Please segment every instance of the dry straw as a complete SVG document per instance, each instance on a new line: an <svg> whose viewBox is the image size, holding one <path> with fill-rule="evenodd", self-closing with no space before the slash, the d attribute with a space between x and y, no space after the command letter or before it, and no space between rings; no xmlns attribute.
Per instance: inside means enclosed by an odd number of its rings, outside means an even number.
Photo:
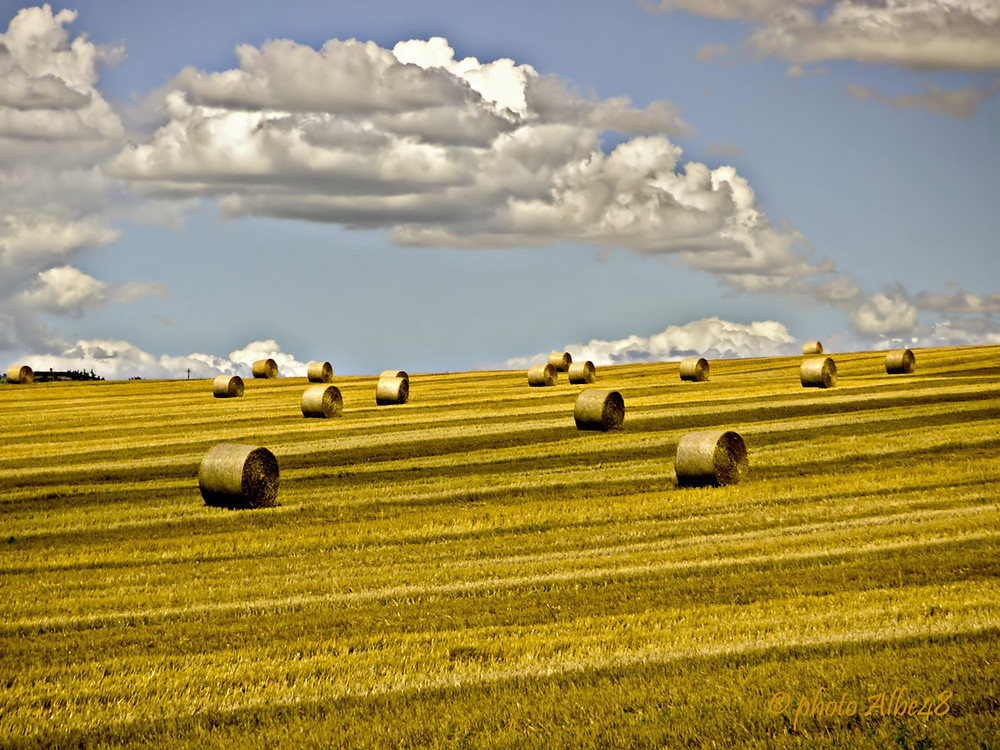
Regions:
<svg viewBox="0 0 1000 750"><path fill-rule="evenodd" d="M596 376L596 370L592 361L586 361L582 362L574 362L570 364L568 371L568 375L570 383L575 384L589 384L595 382Z"/></svg>
<svg viewBox="0 0 1000 750"><path fill-rule="evenodd" d="M556 370L558 372L567 372L572 362L572 356L567 352L551 352L548 358L548 363L552 365Z"/></svg>
<svg viewBox="0 0 1000 750"><path fill-rule="evenodd" d="M820 341L811 341L813 342L808 342L803 345L802 350L803 355L816 355L823 354L823 347Z"/></svg>
<svg viewBox="0 0 1000 750"><path fill-rule="evenodd" d="M239 376L222 374L215 377L213 381L213 393L216 398L221 398L242 397L244 394L244 382Z"/></svg>
<svg viewBox="0 0 1000 750"><path fill-rule="evenodd" d="M837 371L834 361L830 358L819 357L803 361L800 367L800 380L803 387L813 387L828 388L836 385Z"/></svg>
<svg viewBox="0 0 1000 750"><path fill-rule="evenodd" d="M327 383L331 382L333 375L333 366L328 362L310 362L307 367L307 378L309 382L320 383Z"/></svg>
<svg viewBox="0 0 1000 750"><path fill-rule="evenodd" d="M409 393L409 378L384 376L379 378L376 390L376 403L380 405L406 404Z"/></svg>
<svg viewBox="0 0 1000 750"><path fill-rule="evenodd" d="M533 366L529 369L527 374L529 386L538 387L551 386L555 384L557 377L557 372L555 367L551 364L541 364Z"/></svg>
<svg viewBox="0 0 1000 750"><path fill-rule="evenodd" d="M304 417L311 418L328 418L337 416L342 413L343 403L341 392L335 385L318 385L307 388L302 395L301 404L301 409Z"/></svg>
<svg viewBox="0 0 1000 750"><path fill-rule="evenodd" d="M380 378L400 378L408 380L408 376L407 372L399 370L385 370L380 373Z"/></svg>
<svg viewBox="0 0 1000 750"><path fill-rule="evenodd" d="M616 391L609 391L593 389L589 389L581 392L577 399L574 411L574 418L578 429L604 431L620 429L624 420L625 408L623 397Z"/></svg>
<svg viewBox="0 0 1000 750"><path fill-rule="evenodd" d="M264 379L275 378L278 376L278 366L274 359L269 358L255 361L252 366L252 373L254 378L260 378Z"/></svg>
<svg viewBox="0 0 1000 750"><path fill-rule="evenodd" d="M909 374L913 373L915 365L915 358L913 352L909 349L899 350L889 351L886 356L885 365L888 374Z"/></svg>
<svg viewBox="0 0 1000 750"><path fill-rule="evenodd" d="M709 379L709 362L703 358L686 358L681 361L680 366L680 379L684 381L702 382Z"/></svg>
<svg viewBox="0 0 1000 750"><path fill-rule="evenodd" d="M689 433L683 436L678 446L675 462L675 468L678 484L682 486L717 486L737 483L748 467L746 447L742 438L737 432L726 430L708 430Z"/></svg>
<svg viewBox="0 0 1000 750"><path fill-rule="evenodd" d="M26 365L14 365L9 368L6 374L6 379L9 384L30 384L34 383L34 374L32 368Z"/></svg>
<svg viewBox="0 0 1000 750"><path fill-rule="evenodd" d="M211 448L202 459L198 476L200 491L207 505L230 508L259 508L273 506L277 497L279 468L275 456L266 448L247 445L222 443Z"/></svg>

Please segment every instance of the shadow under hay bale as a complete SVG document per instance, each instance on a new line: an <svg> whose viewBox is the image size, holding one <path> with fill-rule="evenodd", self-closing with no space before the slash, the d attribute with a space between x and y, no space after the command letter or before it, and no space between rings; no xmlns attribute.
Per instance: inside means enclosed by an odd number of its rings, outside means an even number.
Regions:
<svg viewBox="0 0 1000 750"><path fill-rule="evenodd" d="M802 348L802 355L816 355L823 354L823 347L820 341L812 341L804 344Z"/></svg>
<svg viewBox="0 0 1000 750"><path fill-rule="evenodd" d="M307 367L307 378L309 382L320 383L328 383L332 380L333 374L333 366L328 362L310 362Z"/></svg>
<svg viewBox="0 0 1000 750"><path fill-rule="evenodd" d="M275 456L266 448L247 445L222 443L211 448L202 459L198 476L200 490L206 504L215 507L253 509L273 506L277 497L279 469Z"/></svg>
<svg viewBox="0 0 1000 750"><path fill-rule="evenodd" d="M595 382L596 378L596 369L592 361L585 361L583 362L572 362L569 367L568 372L569 381L573 384L589 384Z"/></svg>
<svg viewBox="0 0 1000 750"><path fill-rule="evenodd" d="M887 374L913 374L915 366L915 357L911 349L904 350L899 350L889 351L886 356L885 365Z"/></svg>
<svg viewBox="0 0 1000 750"><path fill-rule="evenodd" d="M548 358L548 363L552 365L556 370L558 372L567 372L572 362L572 356L567 352L551 352Z"/></svg>
<svg viewBox="0 0 1000 750"><path fill-rule="evenodd" d="M675 462L675 471L679 485L688 487L707 486L719 486L737 483L745 473L748 466L747 453L743 439L737 432L726 430L708 430L689 433L683 436L678 446Z"/></svg>
<svg viewBox="0 0 1000 750"><path fill-rule="evenodd" d="M836 385L837 377L837 370L834 361L829 357L809 359L803 362L800 367L800 380L803 387L810 387L829 388Z"/></svg>
<svg viewBox="0 0 1000 750"><path fill-rule="evenodd" d="M222 398L243 397L245 388L244 383L241 377L234 375L227 375L223 374L215 377L213 381L213 395L217 398Z"/></svg>
<svg viewBox="0 0 1000 750"><path fill-rule="evenodd" d="M6 379L8 383L25 385L34 383L34 374L32 368L26 365L14 365L7 370L6 375Z"/></svg>
<svg viewBox="0 0 1000 750"><path fill-rule="evenodd" d="M278 366L274 359L269 358L255 361L252 366L252 374L254 378L265 379L276 378L278 375Z"/></svg>
<svg viewBox="0 0 1000 750"><path fill-rule="evenodd" d="M302 395L301 408L303 416L309 418L331 418L341 414L343 407L343 401L341 391L334 385L318 385L307 388Z"/></svg>
<svg viewBox="0 0 1000 750"><path fill-rule="evenodd" d="M555 367L550 364L541 364L530 367L527 374L529 386L538 387L551 386L555 384L557 377L557 372Z"/></svg>
<svg viewBox="0 0 1000 750"><path fill-rule="evenodd" d="M684 381L701 382L709 380L709 362L703 358L686 358L680 362L680 379Z"/></svg>
<svg viewBox="0 0 1000 750"><path fill-rule="evenodd" d="M376 401L377 405L391 405L404 404L407 402L409 393L409 382L408 378L398 377L380 377L376 389Z"/></svg>
<svg viewBox="0 0 1000 750"><path fill-rule="evenodd" d="M616 391L589 389L581 392L576 401L574 412L574 418L578 429L585 430L607 431L620 429L623 423L625 412L624 398Z"/></svg>

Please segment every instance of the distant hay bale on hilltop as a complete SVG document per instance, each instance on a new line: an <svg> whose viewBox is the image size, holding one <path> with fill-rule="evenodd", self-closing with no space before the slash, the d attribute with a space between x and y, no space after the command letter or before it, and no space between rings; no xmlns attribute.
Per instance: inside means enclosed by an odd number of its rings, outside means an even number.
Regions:
<svg viewBox="0 0 1000 750"><path fill-rule="evenodd" d="M823 354L823 347L820 341L811 341L813 342L808 342L803 345L802 350L803 355L816 355Z"/></svg>
<svg viewBox="0 0 1000 750"><path fill-rule="evenodd" d="M409 378L384 376L379 378L376 389L376 401L377 405L391 405L404 404L407 402L409 393Z"/></svg>
<svg viewBox="0 0 1000 750"><path fill-rule="evenodd" d="M278 375L278 366L274 359L269 358L255 361L252 366L252 374L254 378L265 379L276 378Z"/></svg>
<svg viewBox="0 0 1000 750"><path fill-rule="evenodd" d="M213 395L217 398L223 398L242 397L244 394L244 382L239 376L222 374L215 377L213 381Z"/></svg>
<svg viewBox="0 0 1000 750"><path fill-rule="evenodd" d="M678 446L675 462L675 471L679 485L692 487L701 486L719 486L737 483L745 472L748 465L746 448L743 439L738 433L728 430L708 430L689 433L683 436Z"/></svg>
<svg viewBox="0 0 1000 750"><path fill-rule="evenodd" d="M277 460L267 448L248 445L222 443L211 448L203 457L199 470L198 478L200 491L207 505L228 508L260 508L274 505L277 496L279 472Z"/></svg>
<svg viewBox="0 0 1000 750"><path fill-rule="evenodd" d="M567 352L551 352L548 358L548 363L552 365L556 370L558 372L567 372L572 362L572 356Z"/></svg>
<svg viewBox="0 0 1000 750"><path fill-rule="evenodd" d="M9 384L34 384L34 374L32 368L26 365L14 365L9 368L6 373L6 379Z"/></svg>
<svg viewBox="0 0 1000 750"><path fill-rule="evenodd" d="M591 360L580 362L572 362L568 369L568 377L571 384L587 384L595 382L596 378L596 368Z"/></svg>
<svg viewBox="0 0 1000 750"><path fill-rule="evenodd" d="M709 371L710 367L708 361L703 358L686 358L681 361L680 366L680 379L684 381L700 382L709 380Z"/></svg>
<svg viewBox="0 0 1000 750"><path fill-rule="evenodd" d="M343 404L342 394L336 386L330 385L318 385L307 388L302 395L301 408L303 416L309 418L329 418L337 416L342 412Z"/></svg>
<svg viewBox="0 0 1000 750"><path fill-rule="evenodd" d="M530 367L527 374L529 386L538 387L551 386L555 384L557 376L556 368L551 364L541 364Z"/></svg>
<svg viewBox="0 0 1000 750"><path fill-rule="evenodd" d="M310 362L307 367L307 378L309 382L320 383L327 383L331 381L333 376L333 366L328 362Z"/></svg>
<svg viewBox="0 0 1000 750"><path fill-rule="evenodd" d="M593 389L589 389L581 392L576 401L574 412L574 417L578 430L589 430L606 431L620 429L623 423L625 412L625 403L619 392Z"/></svg>
<svg viewBox="0 0 1000 750"><path fill-rule="evenodd" d="M888 374L912 374L915 367L915 358L913 352L909 348L904 350L899 350L889 351L886 356L885 365Z"/></svg>
<svg viewBox="0 0 1000 750"><path fill-rule="evenodd" d="M800 380L803 387L813 387L828 388L836 385L837 375L836 365L832 359L819 357L803 361L800 367Z"/></svg>

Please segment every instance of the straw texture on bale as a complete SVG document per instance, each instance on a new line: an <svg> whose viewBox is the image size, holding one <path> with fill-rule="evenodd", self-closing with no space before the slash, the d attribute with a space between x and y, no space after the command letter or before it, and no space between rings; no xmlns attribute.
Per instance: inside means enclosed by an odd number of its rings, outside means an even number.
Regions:
<svg viewBox="0 0 1000 750"><path fill-rule="evenodd" d="M379 405L384 405L405 404L408 400L409 388L409 382L407 378L397 377L380 377L376 390L376 403Z"/></svg>
<svg viewBox="0 0 1000 750"><path fill-rule="evenodd" d="M568 371L569 382L573 384L587 384L595 382L596 376L596 370L592 361L585 361L583 362L575 362L571 363Z"/></svg>
<svg viewBox="0 0 1000 750"><path fill-rule="evenodd" d="M529 369L527 374L529 386L536 387L551 386L555 384L557 376L556 368L551 364L542 364L533 366Z"/></svg>
<svg viewBox="0 0 1000 750"><path fill-rule="evenodd" d="M726 430L708 430L689 433L683 436L678 446L675 462L675 471L679 486L717 486L737 483L748 467L746 447L742 438L737 432Z"/></svg>
<svg viewBox="0 0 1000 750"><path fill-rule="evenodd" d="M221 398L242 397L244 394L244 383L241 377L234 375L227 375L223 374L215 377L213 381L213 393L216 398Z"/></svg>
<svg viewBox="0 0 1000 750"><path fill-rule="evenodd" d="M800 379L803 387L813 387L828 388L836 385L837 375L836 365L832 359L819 357L803 361L800 367Z"/></svg>
<svg viewBox="0 0 1000 750"><path fill-rule="evenodd" d="M32 368L26 365L14 365L8 369L6 376L7 382L13 384L32 384L34 381L34 374Z"/></svg>
<svg viewBox="0 0 1000 750"><path fill-rule="evenodd" d="M252 373L254 378L264 378L262 379L275 378L278 376L278 366L274 359L269 358L255 361L252 366Z"/></svg>
<svg viewBox="0 0 1000 750"><path fill-rule="evenodd" d="M380 373L380 378L400 378L408 380L408 373L404 371L396 370L385 370Z"/></svg>
<svg viewBox="0 0 1000 750"><path fill-rule="evenodd" d="M230 508L260 508L275 505L278 489L279 468L275 456L266 448L247 445L223 443L212 447L202 459L198 476L200 491L207 505Z"/></svg>
<svg viewBox="0 0 1000 750"><path fill-rule="evenodd" d="M574 418L578 429L604 431L620 429L624 420L625 408L623 397L616 391L589 389L581 392L577 399L574 411Z"/></svg>
<svg viewBox="0 0 1000 750"><path fill-rule="evenodd" d="M888 374L909 374L913 373L915 365L915 358L913 352L909 349L903 350L895 350L887 353L885 363L886 370Z"/></svg>
<svg viewBox="0 0 1000 750"><path fill-rule="evenodd" d="M680 362L680 379L686 381L702 382L709 379L709 362L703 358L686 358Z"/></svg>
<svg viewBox="0 0 1000 750"><path fill-rule="evenodd" d="M327 383L331 381L333 376L333 366L328 362L310 362L307 367L307 378L309 382L320 383Z"/></svg>
<svg viewBox="0 0 1000 750"><path fill-rule="evenodd" d="M301 408L303 416L309 418L328 418L337 416L342 413L343 403L341 392L335 385L318 385L307 388L302 395Z"/></svg>
<svg viewBox="0 0 1000 750"><path fill-rule="evenodd" d="M803 355L814 355L823 354L823 347L820 341L812 341L803 345L802 350Z"/></svg>
<svg viewBox="0 0 1000 750"><path fill-rule="evenodd" d="M572 356L567 352L551 352L547 361L556 369L557 372L567 372L572 362Z"/></svg>

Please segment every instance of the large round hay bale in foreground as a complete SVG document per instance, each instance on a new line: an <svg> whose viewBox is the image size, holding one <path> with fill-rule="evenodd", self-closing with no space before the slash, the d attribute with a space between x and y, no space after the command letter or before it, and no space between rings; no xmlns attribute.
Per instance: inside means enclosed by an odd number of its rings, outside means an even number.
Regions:
<svg viewBox="0 0 1000 750"><path fill-rule="evenodd" d="M909 349L899 350L889 351L886 356L885 365L888 374L912 374L915 366L915 358L913 352Z"/></svg>
<svg viewBox="0 0 1000 750"><path fill-rule="evenodd" d="M678 446L675 462L675 471L679 486L717 486L737 483L748 467L746 448L743 439L738 433L728 430L707 430L689 433L683 436Z"/></svg>
<svg viewBox="0 0 1000 750"><path fill-rule="evenodd" d="M533 366L529 369L527 374L529 386L536 387L552 386L556 383L557 373L556 368L550 364L542 364Z"/></svg>
<svg viewBox="0 0 1000 750"><path fill-rule="evenodd" d="M816 355L823 354L823 347L820 341L811 341L813 342L808 342L803 345L802 350L803 355Z"/></svg>
<svg viewBox="0 0 1000 750"><path fill-rule="evenodd" d="M26 365L14 365L7 370L6 377L7 382L11 384L30 384L34 383L34 374L32 368Z"/></svg>
<svg viewBox="0 0 1000 750"><path fill-rule="evenodd" d="M596 376L596 368L591 360L580 362L572 362L569 367L568 372L569 381L573 384L587 384L595 382Z"/></svg>
<svg viewBox="0 0 1000 750"><path fill-rule="evenodd" d="M581 392L577 399L574 411L574 418L578 429L604 431L620 429L624 420L625 408L623 397L616 391L589 389Z"/></svg>
<svg viewBox="0 0 1000 750"><path fill-rule="evenodd" d="M217 398L222 398L243 397L245 387L242 378L236 375L229 375L223 374L215 377L213 381L213 395Z"/></svg>
<svg viewBox="0 0 1000 750"><path fill-rule="evenodd" d="M376 390L376 403L379 405L387 405L404 404L408 401L409 385L409 379L400 377L380 377Z"/></svg>
<svg viewBox="0 0 1000 750"><path fill-rule="evenodd" d="M380 378L400 378L408 380L408 374L406 371L396 370L385 370L380 373Z"/></svg>
<svg viewBox="0 0 1000 750"><path fill-rule="evenodd" d="M558 372L567 372L572 362L572 356L567 352L551 352L548 358L548 363L552 365L556 370Z"/></svg>
<svg viewBox="0 0 1000 750"><path fill-rule="evenodd" d="M307 388L302 395L301 408L303 416L309 418L328 418L337 416L342 412L343 402L341 391L334 385L318 385Z"/></svg>
<svg viewBox="0 0 1000 750"><path fill-rule="evenodd" d="M331 381L333 376L333 366L328 362L310 362L307 367L307 378L309 382L320 383L327 383Z"/></svg>
<svg viewBox="0 0 1000 750"><path fill-rule="evenodd" d="M230 508L260 508L274 505L277 496L279 472L277 460L268 449L249 445L222 443L211 448L202 459L198 476L200 491L207 505Z"/></svg>
<svg viewBox="0 0 1000 750"><path fill-rule="evenodd" d="M274 359L269 358L255 361L252 366L252 374L254 378L259 378L263 379L276 378L278 375L278 366Z"/></svg>
<svg viewBox="0 0 1000 750"><path fill-rule="evenodd" d="M708 361L703 358L686 358L681 361L680 366L680 379L684 381L702 382L708 380L710 367Z"/></svg>
<svg viewBox="0 0 1000 750"><path fill-rule="evenodd" d="M800 367L800 380L803 387L813 387L828 388L836 385L837 371L834 361L830 357L824 358L820 357L803 361Z"/></svg>

